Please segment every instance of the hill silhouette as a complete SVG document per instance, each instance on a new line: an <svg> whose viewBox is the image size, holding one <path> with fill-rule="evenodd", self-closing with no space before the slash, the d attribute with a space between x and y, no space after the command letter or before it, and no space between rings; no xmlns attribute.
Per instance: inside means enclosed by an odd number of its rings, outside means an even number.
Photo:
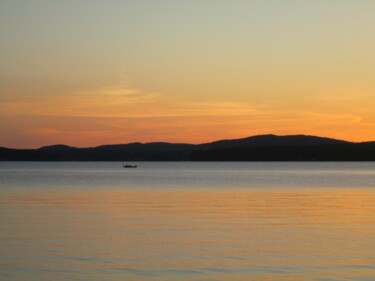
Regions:
<svg viewBox="0 0 375 281"><path fill-rule="evenodd" d="M261 135L238 139L221 140L209 143L198 144L170 143L163 142L143 143L136 142L127 144L105 145L87 148L78 148L61 144L46 146L36 149L13 149L0 147L0 161L190 161L308 161L375 161L375 142L354 143L330 138L302 135L295 135L279 136L270 134L268 135Z"/></svg>
<svg viewBox="0 0 375 281"><path fill-rule="evenodd" d="M334 139L314 136L300 135L295 135L279 136L271 134L266 135L261 135L238 139L222 140L204 144L198 145L198 149L214 149L234 147L257 147L280 146L296 146L313 145L332 144L347 143L349 142Z"/></svg>

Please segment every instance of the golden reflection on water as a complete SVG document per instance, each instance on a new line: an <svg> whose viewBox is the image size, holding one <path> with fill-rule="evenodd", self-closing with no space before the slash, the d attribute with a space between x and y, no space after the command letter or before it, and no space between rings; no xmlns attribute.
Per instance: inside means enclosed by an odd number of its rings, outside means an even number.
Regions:
<svg viewBox="0 0 375 281"><path fill-rule="evenodd" d="M374 280L375 259L375 191L370 189L294 189L176 190L95 190L22 192L12 191L2 192L0 199L1 223L0 248L4 256L0 261L0 280L7 280L234 280Z"/></svg>

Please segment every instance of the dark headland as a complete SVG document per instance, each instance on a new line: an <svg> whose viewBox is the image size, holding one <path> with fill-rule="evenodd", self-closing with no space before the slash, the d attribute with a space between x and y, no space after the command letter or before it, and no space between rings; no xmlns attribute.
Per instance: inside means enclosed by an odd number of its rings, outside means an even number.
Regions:
<svg viewBox="0 0 375 281"><path fill-rule="evenodd" d="M15 149L0 147L0 161L375 161L375 142L363 142L357 143L322 137L302 135L289 135L285 136L269 135L259 135L240 139L222 140L209 143L198 144L168 143L163 142L143 143L135 143L112 145L105 145L87 148L79 148L63 145L57 145L45 146L38 149Z"/></svg>

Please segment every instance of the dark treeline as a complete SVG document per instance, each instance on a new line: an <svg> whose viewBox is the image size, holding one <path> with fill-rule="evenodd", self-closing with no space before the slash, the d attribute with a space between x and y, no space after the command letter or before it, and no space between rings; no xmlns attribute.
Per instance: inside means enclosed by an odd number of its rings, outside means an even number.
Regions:
<svg viewBox="0 0 375 281"><path fill-rule="evenodd" d="M313 136L297 135L287 136L261 135L241 139L225 140L195 145L158 142L152 143L134 143L114 145L106 145L88 148L79 148L62 145L45 146L38 149L20 149L0 148L0 161L375 161L375 142L355 143L332 139Z"/></svg>
<svg viewBox="0 0 375 281"><path fill-rule="evenodd" d="M248 148L244 147L240 148L230 148L206 150L195 150L191 152L191 161L375 161L375 145L371 144L329 144L327 145L303 146L280 146L266 147Z"/></svg>
<svg viewBox="0 0 375 281"><path fill-rule="evenodd" d="M151 146L139 144L129 144L131 145L117 146L106 146L90 148L57 147L37 149L14 149L0 148L0 161L185 161L190 160L191 147L182 145L171 146L163 147L163 145L159 146Z"/></svg>
<svg viewBox="0 0 375 281"><path fill-rule="evenodd" d="M196 149L192 146L161 150L157 149L108 149L86 148L72 148L60 150L28 150L0 148L0 160L5 161L111 161L375 161L375 144L333 144L331 145L297 146L248 147L239 147L215 149Z"/></svg>

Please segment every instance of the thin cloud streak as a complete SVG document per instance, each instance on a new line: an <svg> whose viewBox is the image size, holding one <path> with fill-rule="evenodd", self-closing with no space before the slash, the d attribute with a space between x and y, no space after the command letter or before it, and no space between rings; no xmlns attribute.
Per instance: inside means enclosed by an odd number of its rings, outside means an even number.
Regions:
<svg viewBox="0 0 375 281"><path fill-rule="evenodd" d="M32 147L55 143L63 143L75 146L93 146L111 143L124 143L136 141L146 142L159 141L201 143L227 138L239 138L252 135L273 133L280 134L310 134L358 141L375 139L375 135L370 133L375 131L375 122L358 114L334 112L318 112L311 110L282 107L274 102L252 104L248 102L229 100L208 100L199 102L174 99L168 99L160 93L151 93L132 88L127 82L121 82L116 85L72 92L62 96L39 96L38 100L11 101L7 100L0 101L0 115L9 120L14 116L18 116L19 124L14 121L14 128L7 128L3 125L5 137L1 141L3 145L19 143L19 147ZM28 126L22 126L23 121ZM19 142L14 142L17 137Z"/></svg>

